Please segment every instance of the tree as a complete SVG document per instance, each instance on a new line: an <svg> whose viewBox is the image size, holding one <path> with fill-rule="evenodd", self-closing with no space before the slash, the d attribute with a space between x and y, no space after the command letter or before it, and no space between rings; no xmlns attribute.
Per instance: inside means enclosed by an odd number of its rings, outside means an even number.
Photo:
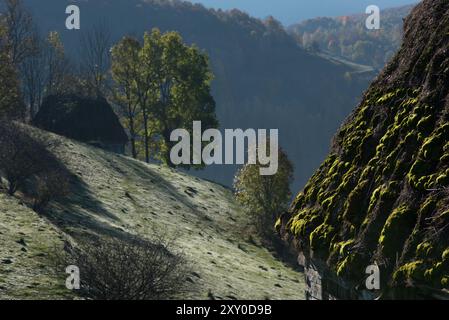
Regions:
<svg viewBox="0 0 449 320"><path fill-rule="evenodd" d="M63 45L58 32L49 32L46 42L44 56L46 67L45 78L45 96L52 95L64 92L70 86L67 82L69 63L65 56L64 46Z"/></svg>
<svg viewBox="0 0 449 320"><path fill-rule="evenodd" d="M22 102L19 82L16 70L12 62L10 44L8 40L6 26L0 22L0 119L19 120L23 120L25 115L25 106Z"/></svg>
<svg viewBox="0 0 449 320"><path fill-rule="evenodd" d="M125 37L116 45L112 49L112 65L111 69L113 81L112 92L113 102L119 107L121 115L125 120L125 126L129 131L131 146L131 150L133 158L137 158L137 152L136 143L138 128L138 117L141 111L139 103L135 93L135 80L139 75L139 57L140 45L137 39L129 37Z"/></svg>
<svg viewBox="0 0 449 320"><path fill-rule="evenodd" d="M38 98L36 98L39 85L39 79L42 70L38 69L37 58L40 54L39 47L39 36L31 15L24 6L21 0L3 0L5 10L3 20L6 27L6 33L10 54L11 62L19 72L18 74L21 90L25 99L29 106L31 118L35 111Z"/></svg>
<svg viewBox="0 0 449 320"><path fill-rule="evenodd" d="M5 21L7 29L7 35L11 50L11 59L14 65L18 66L28 57L36 53L37 47L37 38L36 29L31 14L25 9L21 0L4 0L6 9L5 12Z"/></svg>
<svg viewBox="0 0 449 320"><path fill-rule="evenodd" d="M29 107L29 111L30 119L33 119L37 112L42 102L46 85L45 81L46 79L46 69L47 65L45 59L45 48L46 44L45 41L39 40L37 52L34 54L29 56L24 59L20 66L20 70L22 81L22 88L25 101Z"/></svg>
<svg viewBox="0 0 449 320"><path fill-rule="evenodd" d="M152 34L145 33L144 38L144 42L139 54L140 67L138 75L136 79L136 85L135 90L138 102L141 107L143 126L143 133L144 145L145 161L149 163L150 155L150 142L151 138L150 133L150 114L154 114L154 108L158 98L157 95L158 86L164 76L162 61L163 55L163 49L161 39L161 33L157 30L153 30Z"/></svg>
<svg viewBox="0 0 449 320"><path fill-rule="evenodd" d="M37 112L40 104L46 95L59 93L79 87L78 79L68 72L69 68L69 61L66 59L63 45L57 32L50 32L46 39L41 38L34 23L31 15L24 6L22 0L4 0L5 4L5 11L3 20L6 28L6 36L8 45L10 52L10 60L18 72L20 90L23 94L25 102L29 108L29 113L31 120Z"/></svg>
<svg viewBox="0 0 449 320"><path fill-rule="evenodd" d="M244 207L254 220L259 232L265 235L271 230L278 215L284 211L287 207L291 197L290 185L293 179L293 166L284 151L279 148L279 160L278 170L276 174L269 176L261 176L259 169L261 164L248 164L243 166L237 173L234 180L234 184L235 196L238 202L244 206Z"/></svg>
<svg viewBox="0 0 449 320"><path fill-rule="evenodd" d="M171 133L174 129L181 128L191 131L193 121L201 121L203 130L218 127L218 121L215 114L215 102L211 94L210 84L213 77L209 67L208 57L195 46L189 46L184 43L182 37L176 32L161 34L158 29L154 29L150 34L146 34L142 50L143 66L152 68L144 78L153 83L148 83L149 88L155 90L155 94L149 96L150 112L153 117L151 125L156 127L157 139L161 138L162 144L158 158L168 165L173 166L169 156L172 145L170 138Z"/></svg>
<svg viewBox="0 0 449 320"><path fill-rule="evenodd" d="M112 49L112 70L116 99L125 111L129 130L133 129L132 138L136 134L142 137L145 156L145 161L150 162L150 148L154 147L156 152L152 156L173 167L169 157L172 144L170 140L171 132L176 129L181 128L191 131L193 121L201 121L203 130L218 127L218 122L215 115L215 102L211 94L210 84L212 77L207 56L194 46L189 46L184 43L178 32L161 33L158 29L154 29L149 33L145 33L142 46L137 40L130 38L125 38ZM142 122L141 130L131 126ZM133 151L138 148L133 146Z"/></svg>
<svg viewBox="0 0 449 320"><path fill-rule="evenodd" d="M34 54L27 56L21 63L19 67L24 97L29 109L30 118L33 119L42 103L45 97L50 95L86 91L87 87L77 75L73 74L71 67L70 61L66 58L63 45L58 32L51 31L46 37L38 37L37 44L37 48Z"/></svg>
<svg viewBox="0 0 449 320"><path fill-rule="evenodd" d="M107 74L110 67L110 61L111 35L106 25L104 24L98 24L89 31L81 36L81 72L84 76L87 82L87 85L94 90L94 93L98 96L106 96L107 78Z"/></svg>

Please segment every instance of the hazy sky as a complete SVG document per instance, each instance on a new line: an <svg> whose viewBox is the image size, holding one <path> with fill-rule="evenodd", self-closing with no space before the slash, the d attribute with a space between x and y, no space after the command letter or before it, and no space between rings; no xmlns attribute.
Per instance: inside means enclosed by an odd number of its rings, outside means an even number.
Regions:
<svg viewBox="0 0 449 320"><path fill-rule="evenodd" d="M198 2L203 4L208 7L227 9L238 8L252 15L260 18L264 18L269 15L272 15L286 25L288 25L306 19L321 16L337 16L355 13L360 13L365 12L366 7L370 5L378 5L381 9L420 2L417 0L189 0L192 2Z"/></svg>

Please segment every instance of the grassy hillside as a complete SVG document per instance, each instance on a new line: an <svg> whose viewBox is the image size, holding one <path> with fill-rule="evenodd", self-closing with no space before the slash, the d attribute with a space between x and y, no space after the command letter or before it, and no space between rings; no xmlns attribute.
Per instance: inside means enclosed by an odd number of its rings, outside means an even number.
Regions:
<svg viewBox="0 0 449 320"><path fill-rule="evenodd" d="M64 287L64 282L60 282L49 267L47 257L49 252L58 246L62 246L63 235L50 223L22 204L16 199L0 193L0 299L7 299L29 298L38 299L45 299L69 297L70 295Z"/></svg>
<svg viewBox="0 0 449 320"><path fill-rule="evenodd" d="M449 47L449 2L441 0L427 0L418 5L406 20L404 43L399 52L365 94L364 99L336 134L331 152L325 161L293 203L290 216L284 217L283 234L297 240L298 247L308 258L321 260L339 277L349 282L352 295L362 292L366 266L377 263L381 270L382 289L376 293L385 298L430 298L449 293L449 120L448 98L449 60L447 54Z"/></svg>
<svg viewBox="0 0 449 320"><path fill-rule="evenodd" d="M49 299L71 298L73 294L64 288L65 274L55 275L49 265L48 255L56 248L61 248L64 241L83 239L91 234L121 237L132 234L142 237L150 237L155 234L174 237L177 245L185 253L195 272L190 278L199 289L188 298L245 299L303 299L303 282L301 274L287 267L254 240L245 234L245 218L233 199L231 191L221 186L162 167L142 163L123 156L111 154L98 149L49 134L48 140L59 140L56 153L63 164L72 175L70 195L51 206L43 218L21 203L19 199L0 194L0 299L20 298Z"/></svg>

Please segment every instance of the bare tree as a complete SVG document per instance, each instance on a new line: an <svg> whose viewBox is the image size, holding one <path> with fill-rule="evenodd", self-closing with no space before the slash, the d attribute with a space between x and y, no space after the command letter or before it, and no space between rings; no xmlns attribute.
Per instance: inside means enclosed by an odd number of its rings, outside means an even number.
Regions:
<svg viewBox="0 0 449 320"><path fill-rule="evenodd" d="M46 85L46 69L45 48L46 44L44 40L39 40L38 51L34 54L24 59L20 66L20 72L22 80L22 90L26 103L29 107L30 118L33 119L36 114L41 103L42 103L44 92Z"/></svg>
<svg viewBox="0 0 449 320"><path fill-rule="evenodd" d="M19 120L24 120L26 109L24 103L23 105L20 89L20 85L16 69L12 63L11 58L9 41L8 40L6 27L2 21L0 21L0 119Z"/></svg>
<svg viewBox="0 0 449 320"><path fill-rule="evenodd" d="M104 22L95 26L90 30L83 34L81 38L81 72L87 80L87 85L93 89L97 95L101 95L105 96L105 93L107 85L107 74L110 67L110 50L112 45L110 32L105 23Z"/></svg>
<svg viewBox="0 0 449 320"><path fill-rule="evenodd" d="M22 62L19 67L22 83L22 90L26 103L29 108L30 118L33 119L37 112L44 98L49 95L62 93L78 89L79 85L79 81L77 77L72 74L72 67L70 61L66 58L63 44L57 32L50 32L46 38L40 38L35 42L38 43L35 53L26 57Z"/></svg>
<svg viewBox="0 0 449 320"><path fill-rule="evenodd" d="M36 38L37 40L36 29L31 15L25 8L21 0L3 0L5 3L5 13L4 17L8 31L8 37L11 49L11 58L13 63L17 66L29 56L35 54L37 47Z"/></svg>
<svg viewBox="0 0 449 320"><path fill-rule="evenodd" d="M46 44L44 48L44 61L46 70L45 71L45 90L44 95L46 96L63 92L72 84L69 83L71 78L70 69L70 62L66 57L64 48L58 32L52 31L54 32L50 32L46 40Z"/></svg>

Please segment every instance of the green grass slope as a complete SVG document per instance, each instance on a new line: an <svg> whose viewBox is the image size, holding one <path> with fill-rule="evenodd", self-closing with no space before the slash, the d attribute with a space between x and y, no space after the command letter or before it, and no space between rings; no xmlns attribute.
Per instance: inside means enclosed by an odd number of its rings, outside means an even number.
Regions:
<svg viewBox="0 0 449 320"><path fill-rule="evenodd" d="M59 159L73 175L71 181L71 194L65 199L53 204L42 218L15 199L0 193L0 299L56 299L71 298L73 294L64 288L65 274L55 276L49 267L48 256L55 247L61 247L66 239L77 240L91 235L112 235L120 237L130 234L146 237L165 235L175 239L176 243L193 265L194 272L191 278L198 290L188 298L208 299L212 297L218 299L304 299L304 288L302 275L275 259L268 250L258 245L244 232L245 218L233 198L231 191L221 186L163 167L145 164L123 156L113 154L49 134L49 139L60 139L56 152Z"/></svg>

